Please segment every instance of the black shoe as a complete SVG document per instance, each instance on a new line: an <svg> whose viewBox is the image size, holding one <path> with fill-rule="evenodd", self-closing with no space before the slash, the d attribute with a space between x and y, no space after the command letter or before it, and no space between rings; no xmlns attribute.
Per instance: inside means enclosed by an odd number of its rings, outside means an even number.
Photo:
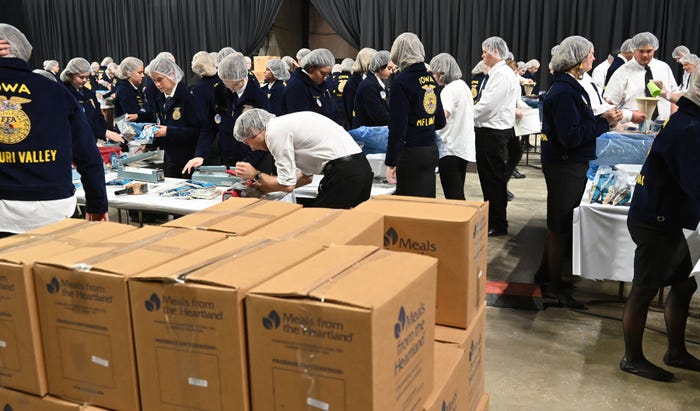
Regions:
<svg viewBox="0 0 700 411"><path fill-rule="evenodd" d="M537 271L534 276L534 282L542 287L543 286L547 285L549 282L549 274L545 272Z"/></svg>
<svg viewBox="0 0 700 411"><path fill-rule="evenodd" d="M672 367L685 369L693 371L700 371L700 360L693 356L688 353L680 358L671 359L668 352L664 355L663 360L664 364Z"/></svg>
<svg viewBox="0 0 700 411"><path fill-rule="evenodd" d="M515 197L513 193L508 190L507 191L507 201L512 201L514 198Z"/></svg>
<svg viewBox="0 0 700 411"><path fill-rule="evenodd" d="M517 170L517 167L512 173L512 178L518 179L522 179L528 177L524 174L523 174Z"/></svg>
<svg viewBox="0 0 700 411"><path fill-rule="evenodd" d="M621 370L626 372L656 381L669 382L673 380L674 376L673 374L647 361L641 364L642 366L632 364L623 356L619 364Z"/></svg>
<svg viewBox="0 0 700 411"><path fill-rule="evenodd" d="M507 230L501 230L493 229L489 229L488 234L489 237L503 236L507 235Z"/></svg>

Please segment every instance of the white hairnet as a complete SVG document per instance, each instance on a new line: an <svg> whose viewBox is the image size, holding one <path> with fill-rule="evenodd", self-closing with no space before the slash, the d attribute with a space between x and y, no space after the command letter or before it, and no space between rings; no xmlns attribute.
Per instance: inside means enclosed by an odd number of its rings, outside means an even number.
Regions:
<svg viewBox="0 0 700 411"><path fill-rule="evenodd" d="M630 38L625 40L620 47L620 53L627 52L634 52L635 48L633 42L634 41Z"/></svg>
<svg viewBox="0 0 700 411"><path fill-rule="evenodd" d="M526 63L522 61L518 61L517 64L517 69L519 70L523 69L527 69L527 67Z"/></svg>
<svg viewBox="0 0 700 411"><path fill-rule="evenodd" d="M181 82L184 72L175 62L165 55L163 55L152 60L145 69L146 74L150 76L154 73L160 73L175 83Z"/></svg>
<svg viewBox="0 0 700 411"><path fill-rule="evenodd" d="M538 68L538 70L540 66L540 62L539 61L535 59L530 59L526 64L526 65L528 69L534 67Z"/></svg>
<svg viewBox="0 0 700 411"><path fill-rule="evenodd" d="M43 63L43 65L44 69L48 71L54 68L59 66L59 63L55 60L45 60Z"/></svg>
<svg viewBox="0 0 700 411"><path fill-rule="evenodd" d="M360 50L357 55L355 60L352 66L352 73L358 73L362 74L366 73L369 69L369 64L377 51L372 48L367 47Z"/></svg>
<svg viewBox="0 0 700 411"><path fill-rule="evenodd" d="M376 72L387 65L390 61L390 55L389 51L383 50L378 51L372 59L368 67L370 72Z"/></svg>
<svg viewBox="0 0 700 411"><path fill-rule="evenodd" d="M174 56L171 52L165 51L161 52L155 57L158 58L162 58L160 57L171 59L169 60L175 61L175 57Z"/></svg>
<svg viewBox="0 0 700 411"><path fill-rule="evenodd" d="M222 80L231 81L238 81L248 77L248 72L244 56L236 54L233 55L229 55L220 62L218 68L218 75Z"/></svg>
<svg viewBox="0 0 700 411"><path fill-rule="evenodd" d="M144 67L143 61L135 57L125 57L121 62L117 70L116 75L119 79L127 79L140 67Z"/></svg>
<svg viewBox="0 0 700 411"><path fill-rule="evenodd" d="M290 74L286 64L282 60L278 59L272 59L267 61L267 66L273 75L277 80L286 81L290 78Z"/></svg>
<svg viewBox="0 0 700 411"><path fill-rule="evenodd" d="M341 65L336 63L336 64L333 65L331 73L336 74L334 73L339 73L343 70L342 69Z"/></svg>
<svg viewBox="0 0 700 411"><path fill-rule="evenodd" d="M480 60L473 68L471 72L474 75L476 75L483 72L488 66L486 64L483 60Z"/></svg>
<svg viewBox="0 0 700 411"><path fill-rule="evenodd" d="M217 72L216 61L214 57L209 53L205 51L200 51L195 53L192 59L191 66L192 72L201 77L207 77L215 75Z"/></svg>
<svg viewBox="0 0 700 411"><path fill-rule="evenodd" d="M32 72L40 75L55 82L57 81L54 75L51 73L45 70L41 69L34 69Z"/></svg>
<svg viewBox="0 0 700 411"><path fill-rule="evenodd" d="M216 60L217 64L220 64L223 59L229 55L236 53L235 49L231 47L224 47L217 53L217 57Z"/></svg>
<svg viewBox="0 0 700 411"><path fill-rule="evenodd" d="M218 65L218 59L217 61L218 56L218 52L209 52L209 54L212 58L216 65L217 63Z"/></svg>
<svg viewBox="0 0 700 411"><path fill-rule="evenodd" d="M696 106L700 107L700 70L696 70L691 74L691 78L689 84L688 90L684 93L684 97L685 97L692 101Z"/></svg>
<svg viewBox="0 0 700 411"><path fill-rule="evenodd" d="M356 61L351 58L346 58L342 60L341 65L341 71L344 72L352 72L352 68L355 62Z"/></svg>
<svg viewBox="0 0 700 411"><path fill-rule="evenodd" d="M233 133L234 138L240 142L243 142L247 139L253 137L267 127L268 122L273 118L275 118L275 115L268 112L266 110L254 108L246 111L241 114L236 121L234 126Z"/></svg>
<svg viewBox="0 0 700 411"><path fill-rule="evenodd" d="M679 59L679 63L683 64L684 63L691 64L697 66L699 62L700 64L700 59L697 55L693 54L687 54L685 55Z"/></svg>
<svg viewBox="0 0 700 411"><path fill-rule="evenodd" d="M635 50L645 46L651 46L654 50L658 49L659 45L659 41L655 35L649 32L643 32L635 35L632 39L632 44Z"/></svg>
<svg viewBox="0 0 700 411"><path fill-rule="evenodd" d="M288 71L292 72L298 68L299 66L296 60L290 56L285 56L280 60L286 64Z"/></svg>
<svg viewBox="0 0 700 411"><path fill-rule="evenodd" d="M552 57L552 69L557 72L563 72L579 64L587 57L593 47L593 44L585 38L580 36L570 36L563 40L560 44L556 52Z"/></svg>
<svg viewBox="0 0 700 411"><path fill-rule="evenodd" d="M508 55L509 51L507 44L502 38L495 36L488 38L482 42L482 49L488 52L493 55L499 57L501 59L506 59Z"/></svg>
<svg viewBox="0 0 700 411"><path fill-rule="evenodd" d="M32 49L31 45L22 32L12 25L0 23L0 38L8 41L10 45L10 54L5 57L15 57L27 62L31 55Z"/></svg>
<svg viewBox="0 0 700 411"><path fill-rule="evenodd" d="M104 57L100 64L100 66L105 66L105 67L114 62L112 58L108 56L106 57Z"/></svg>
<svg viewBox="0 0 700 411"><path fill-rule="evenodd" d="M70 81L73 74L88 73L90 72L90 63L86 59L79 57L70 60L67 64L65 68L60 75L60 80L65 83Z"/></svg>
<svg viewBox="0 0 700 411"><path fill-rule="evenodd" d="M308 67L321 67L328 66L332 67L335 63L335 59L332 53L328 49L320 48L312 51L302 58L301 63L301 67L305 68Z"/></svg>
<svg viewBox="0 0 700 411"><path fill-rule="evenodd" d="M550 55L553 56L557 51L559 47L558 43L557 45L553 46L550 51Z"/></svg>
<svg viewBox="0 0 700 411"><path fill-rule="evenodd" d="M112 62L107 66L107 72L109 72L113 74L111 75L115 75L119 67L116 63Z"/></svg>
<svg viewBox="0 0 700 411"><path fill-rule="evenodd" d="M302 48L298 50L296 54L296 60L300 63L302 59L312 51L308 48Z"/></svg>
<svg viewBox="0 0 700 411"><path fill-rule="evenodd" d="M506 55L506 56L505 60L506 59L514 60L514 56L512 52L509 51Z"/></svg>
<svg viewBox="0 0 700 411"><path fill-rule="evenodd" d="M392 45L390 55L393 62L402 70L411 65L412 64L424 62L425 58L425 49L417 34L406 32L399 35L394 41Z"/></svg>
<svg viewBox="0 0 700 411"><path fill-rule="evenodd" d="M441 53L432 58L430 65L433 72L440 74L442 83L448 84L462 77L462 73L460 68L454 57L447 53Z"/></svg>
<svg viewBox="0 0 700 411"><path fill-rule="evenodd" d="M677 59L682 57L688 54L690 54L690 50L685 46L684 45L680 45L675 48L672 53L672 58Z"/></svg>

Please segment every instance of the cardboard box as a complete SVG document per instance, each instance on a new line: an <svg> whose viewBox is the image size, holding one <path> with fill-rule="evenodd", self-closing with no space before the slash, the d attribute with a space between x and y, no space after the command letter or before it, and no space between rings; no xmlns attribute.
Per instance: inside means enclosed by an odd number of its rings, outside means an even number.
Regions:
<svg viewBox="0 0 700 411"><path fill-rule="evenodd" d="M469 366L468 375L467 395L469 402L469 407L465 409L473 410L478 409L478 404L485 391L485 359L486 303L484 302L478 312L476 317L467 330L441 326L436 326L435 333L435 337L436 341L455 345L464 350L467 356Z"/></svg>
<svg viewBox="0 0 700 411"><path fill-rule="evenodd" d="M113 409L140 410L128 291L126 280L130 276L226 238L224 234L149 226L67 253L43 259L34 266L34 279L38 303L41 332L44 346L49 389L50 394L75 401L86 402Z"/></svg>
<svg viewBox="0 0 700 411"><path fill-rule="evenodd" d="M231 198L219 204L179 218L162 225L166 227L172 227L203 230L216 231L232 235L245 235L297 210L301 209L302 205L276 201L269 201L252 198Z"/></svg>
<svg viewBox="0 0 700 411"><path fill-rule="evenodd" d="M108 411L104 409L90 405L78 404L63 400L50 396L40 397L24 393L3 388L0 388L0 406L3 411Z"/></svg>
<svg viewBox="0 0 700 411"><path fill-rule="evenodd" d="M490 397L488 393L484 393L481 398L477 406L476 411L488 411L490 406Z"/></svg>
<svg viewBox="0 0 700 411"><path fill-rule="evenodd" d="M275 410L304 411L311 409L332 410L418 410L430 393L433 384L434 306L437 260L428 257L387 251L367 246L334 246L251 290L246 303L252 405L254 410Z"/></svg>
<svg viewBox="0 0 700 411"><path fill-rule="evenodd" d="M137 228L114 223L93 223L82 220L68 219L43 228L5 238L0 240L0 385L41 396L48 392L43 352L32 269L35 260L69 252L79 247L87 245L101 239L108 238Z"/></svg>
<svg viewBox="0 0 700 411"><path fill-rule="evenodd" d="M252 69L256 72L260 72L264 73L267 67L267 63L269 60L276 59L280 59L280 57L278 56L254 56L253 59L253 65Z"/></svg>
<svg viewBox="0 0 700 411"><path fill-rule="evenodd" d="M467 410L469 402L463 381L468 381L469 371L469 366L465 351L453 344L448 344L436 342L434 356L435 360L434 381L433 391L432 392L423 406L423 411L450 411Z"/></svg>
<svg viewBox="0 0 700 411"><path fill-rule="evenodd" d="M485 299L485 291L488 244L488 204L483 202L433 199L413 197L389 196L378 196L359 205L356 210L367 212L374 212L384 216L384 245L386 249L429 255L438 258L437 303L437 324L466 328Z"/></svg>
<svg viewBox="0 0 700 411"><path fill-rule="evenodd" d="M303 208L295 212L279 219L251 233L251 236L266 238L285 239L295 239L313 242L328 246L333 244L338 245L365 245L382 246L383 218L375 213L365 213L353 210L343 210L323 208Z"/></svg>
<svg viewBox="0 0 700 411"><path fill-rule="evenodd" d="M232 237L226 240L133 277L129 282L143 410L181 410L185 409L245 411L250 409L245 331L244 298L250 288L323 250L319 244L295 241L259 240L247 237Z"/></svg>

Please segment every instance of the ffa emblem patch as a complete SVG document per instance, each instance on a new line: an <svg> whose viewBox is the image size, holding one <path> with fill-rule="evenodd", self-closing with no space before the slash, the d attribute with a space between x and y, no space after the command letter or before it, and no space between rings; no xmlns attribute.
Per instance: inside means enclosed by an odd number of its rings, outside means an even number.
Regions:
<svg viewBox="0 0 700 411"><path fill-rule="evenodd" d="M338 85L338 91L342 94L344 90L345 85L346 87L347 80L341 80Z"/></svg>
<svg viewBox="0 0 700 411"><path fill-rule="evenodd" d="M22 109L21 105L32 101L29 99L14 96L9 99L5 96L0 96L0 143L9 144L15 144L24 140L28 135L31 129L31 122L29 118Z"/></svg>
<svg viewBox="0 0 700 411"><path fill-rule="evenodd" d="M422 87L425 91L423 102L423 107L427 114L431 115L435 113L437 106L437 96L434 90L435 87L431 85L426 85Z"/></svg>
<svg viewBox="0 0 700 411"><path fill-rule="evenodd" d="M175 107L173 111L172 118L174 120L180 120L181 118L181 112L179 107Z"/></svg>
<svg viewBox="0 0 700 411"><path fill-rule="evenodd" d="M221 115L220 114L216 114L214 117L214 121L216 124L220 124L222 119Z"/></svg>

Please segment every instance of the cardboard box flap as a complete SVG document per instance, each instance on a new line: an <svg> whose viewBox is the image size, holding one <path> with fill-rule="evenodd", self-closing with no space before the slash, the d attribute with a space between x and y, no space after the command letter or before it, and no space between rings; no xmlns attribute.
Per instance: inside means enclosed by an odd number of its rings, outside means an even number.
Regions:
<svg viewBox="0 0 700 411"><path fill-rule="evenodd" d="M256 287L250 292L274 296L307 297L311 291L354 265L359 261L378 251L378 247L370 246L335 246L328 249L280 274L273 279Z"/></svg>
<svg viewBox="0 0 700 411"><path fill-rule="evenodd" d="M226 238L224 234L206 232L202 231L188 231L171 228L148 226L143 228L96 243L91 246L83 247L64 254L53 256L38 263L42 265L70 268L81 271L88 271L122 275L132 275L156 265L191 252L197 249L222 240Z"/></svg>
<svg viewBox="0 0 700 411"><path fill-rule="evenodd" d="M369 212L375 212L396 217L415 218L416 215L422 215L433 220L437 220L455 222L467 222L475 215L485 209L487 203L481 202L474 202L451 200L441 200L417 197L387 196L382 195L373 198L359 205L356 209L360 211ZM429 207L430 212L426 213L426 207Z"/></svg>
<svg viewBox="0 0 700 411"><path fill-rule="evenodd" d="M218 231L239 235L244 235L269 223L270 221L298 210L302 206L296 204L247 198L232 198L219 204L174 220L163 225L167 227L179 227Z"/></svg>

